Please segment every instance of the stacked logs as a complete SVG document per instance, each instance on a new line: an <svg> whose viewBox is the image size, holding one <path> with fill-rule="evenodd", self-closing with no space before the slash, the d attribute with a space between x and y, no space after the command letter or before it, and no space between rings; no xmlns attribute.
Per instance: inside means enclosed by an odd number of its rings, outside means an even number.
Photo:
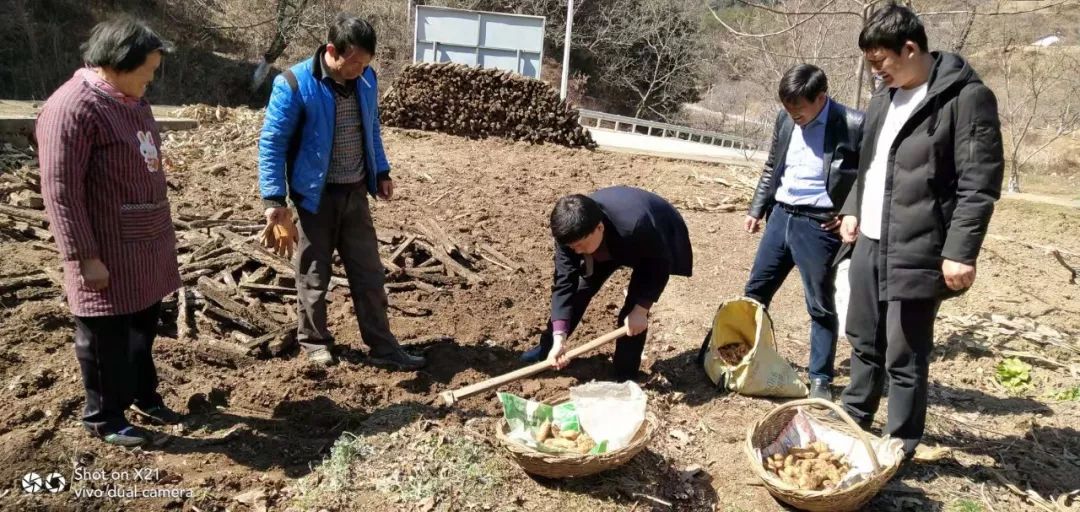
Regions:
<svg viewBox="0 0 1080 512"><path fill-rule="evenodd" d="M383 122L389 126L435 131L473 138L501 137L534 143L551 143L574 147L596 147L591 135L578 123L578 112L559 97L558 93L542 81L496 69L485 69L457 64L420 63L408 66L402 72L380 106Z"/></svg>

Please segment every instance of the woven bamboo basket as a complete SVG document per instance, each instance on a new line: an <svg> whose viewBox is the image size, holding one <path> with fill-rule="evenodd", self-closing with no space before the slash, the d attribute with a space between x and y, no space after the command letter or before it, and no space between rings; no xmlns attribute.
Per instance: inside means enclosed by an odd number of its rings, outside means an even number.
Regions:
<svg viewBox="0 0 1080 512"><path fill-rule="evenodd" d="M495 434L511 458L528 474L551 478L574 478L592 475L618 467L629 461L645 448L653 436L658 425L656 417L651 413L646 413L646 418L629 444L624 448L596 455L565 453L556 454L536 451L513 440L508 437L509 426L506 421L499 421L495 429Z"/></svg>
<svg viewBox="0 0 1080 512"><path fill-rule="evenodd" d="M871 439L881 440L863 431L842 408L829 401L818 399L804 399L788 402L774 409L748 427L745 451L750 461L750 466L775 498L796 508L813 512L844 512L858 510L875 496L896 473L903 458L902 449L897 448L892 466L881 466L871 444ZM799 406L824 406L836 412L844 422L837 429L858 439L868 451L874 470L866 479L843 489L830 489L814 491L802 490L784 482L765 469L756 451L773 443L795 415Z"/></svg>

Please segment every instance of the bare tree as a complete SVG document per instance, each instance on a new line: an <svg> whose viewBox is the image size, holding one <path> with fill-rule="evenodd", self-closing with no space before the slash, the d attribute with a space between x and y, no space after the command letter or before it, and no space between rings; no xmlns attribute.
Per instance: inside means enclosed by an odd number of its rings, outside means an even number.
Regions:
<svg viewBox="0 0 1080 512"><path fill-rule="evenodd" d="M698 26L678 0L618 0L611 5L605 23L600 25L596 41L609 40L604 53L596 56L601 71L597 79L615 91L622 91L627 95L621 103L630 109L634 117L668 120L670 115L678 112L681 104L696 98L698 84L696 78L702 57Z"/></svg>
<svg viewBox="0 0 1080 512"><path fill-rule="evenodd" d="M734 118L731 124L730 133L756 142L753 146L745 145L741 149L744 158L748 161L754 158L760 153L770 151L769 147L772 127L776 112L772 109L756 115L750 110L749 105L744 105L742 112Z"/></svg>
<svg viewBox="0 0 1080 512"><path fill-rule="evenodd" d="M767 62L778 80L784 69L801 62L813 63L825 70L830 79L831 93L835 98L850 94L852 104L859 109L871 91L872 81L868 80L862 57L855 44L859 31L873 9L881 0L796 0L775 6L743 0L733 0L743 14L740 20L728 21L706 0L706 5L714 19L734 38L734 45L758 49L750 58Z"/></svg>
<svg viewBox="0 0 1080 512"><path fill-rule="evenodd" d="M263 55L252 77L251 89L256 90L262 85L269 73L271 67L285 51L301 23L302 18L311 0L277 0L274 25L274 33L271 43Z"/></svg>
<svg viewBox="0 0 1080 512"><path fill-rule="evenodd" d="M26 8L24 0L15 0L13 14L20 26L26 34L31 58L34 62L41 62L41 54L35 32L32 27L32 22L29 14ZM33 69L36 76L37 88L40 94L47 95L48 91L45 85L44 74L40 67L35 66Z"/></svg>
<svg viewBox="0 0 1080 512"><path fill-rule="evenodd" d="M1003 122L1010 162L1008 188L1009 192L1020 192L1022 175L1031 160L1056 141L1077 131L1080 126L1080 85L1076 78L1080 72L1080 65L1074 57L1057 48L1017 47L1005 46L1000 56L1003 85L1001 93L1002 103L999 114Z"/></svg>
<svg viewBox="0 0 1080 512"><path fill-rule="evenodd" d="M571 54L572 73L582 77L588 94L598 101L597 107L636 117L666 120L677 113L682 103L696 100L704 54L698 0L575 0L575 7ZM567 0L449 0L451 6L546 16L546 46L557 54L562 52Z"/></svg>
<svg viewBox="0 0 1080 512"><path fill-rule="evenodd" d="M325 42L326 31L330 21L341 11L356 15L372 23L378 34L377 60L381 75L392 79L403 65L410 61L412 56L411 27L406 25L409 4L403 1L389 0L370 2L355 0L277 0L269 5L258 4L230 13L240 26L214 27L219 30L260 27L266 26L252 45L265 47L252 78L251 86L254 90L262 85L275 63L283 57L297 59L310 54L314 47ZM265 18L245 25L248 19ZM294 50L289 49L294 46L300 46Z"/></svg>
<svg viewBox="0 0 1080 512"><path fill-rule="evenodd" d="M757 48L755 60L786 67L797 62L816 63L829 74L834 96L841 87L850 94L855 108L860 108L873 89L873 81L869 80L861 54L855 46L858 32L872 12L883 0L794 0L775 5L747 0L730 0L742 17L735 20L727 20L709 3L715 0L705 0L707 7L715 20L744 48ZM920 2L904 2L925 18L957 18L963 20L961 24L949 27L954 34L938 34L941 39L952 42L950 47L958 51L966 46L975 17L991 18L1024 14L1056 8L1076 0L1061 0L1049 3L1041 3L1028 8L1006 8L999 2L994 2L991 8L980 9L975 0L939 1L924 0ZM853 79L853 86L844 83ZM833 24L826 20L840 20Z"/></svg>
<svg viewBox="0 0 1080 512"><path fill-rule="evenodd" d="M1053 48L1041 49L1012 47L1008 39L1018 35L1007 26L1015 20L1038 23L1020 15L1051 10L1076 1L1039 2L1019 6L981 0L921 1L908 3L926 22L930 38L950 49L982 56L990 47L993 56L980 63L981 68L1004 77L1001 83L992 84L1002 102L1000 113L1010 161L1009 190L1018 191L1022 175L1036 157L1055 142L1080 128L1080 89L1075 78L1080 70L1074 58ZM723 46L734 62L745 61L749 80L761 83L775 83L783 69L798 62L814 63L827 72L833 97L849 97L857 109L864 104L872 88L862 56L855 44L858 32L880 0L794 0L773 4L747 0L725 0L739 9L719 12L707 3L714 20L731 36L724 41ZM738 103L724 109L735 112L739 110Z"/></svg>

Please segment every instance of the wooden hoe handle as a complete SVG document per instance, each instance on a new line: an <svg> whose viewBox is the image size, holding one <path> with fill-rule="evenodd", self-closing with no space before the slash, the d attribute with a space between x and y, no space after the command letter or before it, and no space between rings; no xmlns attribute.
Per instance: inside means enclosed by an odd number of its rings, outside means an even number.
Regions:
<svg viewBox="0 0 1080 512"><path fill-rule="evenodd" d="M452 405L458 400L546 370L553 365L550 361L545 360L517 370L468 386L455 390L447 390L440 395L447 405ZM624 326L618 329L596 338L567 352L566 357L573 358L592 351L612 341L628 334L628 328Z"/></svg>

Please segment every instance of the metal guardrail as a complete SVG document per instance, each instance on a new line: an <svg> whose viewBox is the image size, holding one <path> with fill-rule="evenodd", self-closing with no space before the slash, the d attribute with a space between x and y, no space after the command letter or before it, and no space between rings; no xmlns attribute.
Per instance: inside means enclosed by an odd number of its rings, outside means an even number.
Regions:
<svg viewBox="0 0 1080 512"><path fill-rule="evenodd" d="M621 132L669 138L673 138L728 148L744 150L757 150L764 146L763 141L716 132L694 129L688 127L583 109L579 109L579 123L584 126L590 128L608 129Z"/></svg>

